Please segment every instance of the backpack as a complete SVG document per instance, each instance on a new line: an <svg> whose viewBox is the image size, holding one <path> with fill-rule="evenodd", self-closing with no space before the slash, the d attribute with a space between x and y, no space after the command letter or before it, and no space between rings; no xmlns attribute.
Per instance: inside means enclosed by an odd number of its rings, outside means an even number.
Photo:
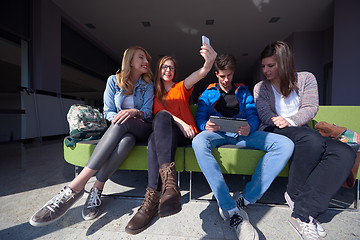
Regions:
<svg viewBox="0 0 360 240"><path fill-rule="evenodd" d="M70 137L65 139L65 144L67 147L71 147L75 145L78 141L88 140L99 139L105 132L107 128L107 124L102 114L99 110L86 105L74 104L70 108L67 114L67 119L69 124L70 132Z"/></svg>

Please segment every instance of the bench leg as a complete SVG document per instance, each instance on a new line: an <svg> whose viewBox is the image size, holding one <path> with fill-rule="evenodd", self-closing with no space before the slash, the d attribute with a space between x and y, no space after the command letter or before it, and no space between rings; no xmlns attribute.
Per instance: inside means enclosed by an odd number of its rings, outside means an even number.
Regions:
<svg viewBox="0 0 360 240"><path fill-rule="evenodd" d="M189 201L193 200L192 199L192 171L188 172L190 173L190 177L189 180L190 178L189 183Z"/></svg>
<svg viewBox="0 0 360 240"><path fill-rule="evenodd" d="M75 179L77 177L79 173L78 172L79 167L77 166L75 166Z"/></svg>
<svg viewBox="0 0 360 240"><path fill-rule="evenodd" d="M357 210L359 210L359 202L360 192L360 188L359 179L356 179L355 183L356 193L356 197L354 203L354 208Z"/></svg>

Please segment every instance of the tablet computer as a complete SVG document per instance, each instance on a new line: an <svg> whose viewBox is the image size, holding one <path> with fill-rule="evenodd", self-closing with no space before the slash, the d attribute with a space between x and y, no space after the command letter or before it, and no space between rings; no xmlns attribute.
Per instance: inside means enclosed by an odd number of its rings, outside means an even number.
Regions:
<svg viewBox="0 0 360 240"><path fill-rule="evenodd" d="M220 130L218 131L229 132L233 132L235 133L237 128L239 128L242 126L246 126L247 122L247 120L245 119L236 118L232 118L216 116L210 116L210 121L214 123L219 126L220 126Z"/></svg>

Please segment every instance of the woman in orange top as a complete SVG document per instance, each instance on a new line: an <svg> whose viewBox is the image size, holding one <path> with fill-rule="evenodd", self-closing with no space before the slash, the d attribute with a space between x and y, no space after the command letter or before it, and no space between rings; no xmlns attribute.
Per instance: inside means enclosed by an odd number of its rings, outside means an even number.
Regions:
<svg viewBox="0 0 360 240"><path fill-rule="evenodd" d="M157 214L161 217L169 216L179 212L181 208L180 200L181 196L176 178L176 171L174 163L174 158L176 147L191 144L191 140L198 132L196 125L189 107L189 98L192 93L194 84L206 76L211 69L217 54L210 45L206 45L201 46L200 55L205 59L204 66L190 75L184 80L177 83L172 81L175 79L177 66L176 61L173 57L167 56L163 57L158 63L154 79L155 95L153 107L153 113L155 116L153 122L153 132L150 136L148 142L148 185L144 201L138 211L127 225L125 229L127 233L136 234L146 229L155 215ZM162 189L160 188L159 179L160 174L162 185ZM159 191L162 190L161 197Z"/></svg>

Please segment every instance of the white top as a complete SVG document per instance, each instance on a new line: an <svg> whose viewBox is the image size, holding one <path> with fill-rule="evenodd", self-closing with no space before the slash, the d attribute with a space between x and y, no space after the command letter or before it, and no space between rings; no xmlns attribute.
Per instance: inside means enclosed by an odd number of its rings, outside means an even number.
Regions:
<svg viewBox="0 0 360 240"><path fill-rule="evenodd" d="M125 97L122 103L122 104L121 108L124 109L130 109L134 108L134 95L129 95Z"/></svg>
<svg viewBox="0 0 360 240"><path fill-rule="evenodd" d="M297 113L299 108L299 97L295 90L292 91L287 98L284 98L284 96L277 92L275 88L272 86L273 91L275 96L275 108L278 115L284 117L292 126L296 126L296 125L291 119L287 118Z"/></svg>

